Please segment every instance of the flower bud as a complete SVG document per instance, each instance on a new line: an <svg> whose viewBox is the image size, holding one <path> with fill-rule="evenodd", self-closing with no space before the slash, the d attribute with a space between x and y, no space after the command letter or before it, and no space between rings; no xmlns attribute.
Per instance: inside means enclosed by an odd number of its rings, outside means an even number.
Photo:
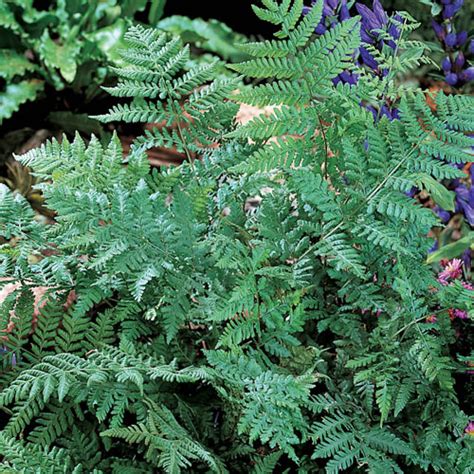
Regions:
<svg viewBox="0 0 474 474"><path fill-rule="evenodd" d="M341 6L340 13L340 17L341 21L345 21L349 19L350 17L350 13L347 4L347 0L343 0Z"/></svg>
<svg viewBox="0 0 474 474"><path fill-rule="evenodd" d="M326 28L323 22L321 22L314 30L316 34L321 35L325 33L327 29Z"/></svg>
<svg viewBox="0 0 474 474"><path fill-rule="evenodd" d="M362 62L370 68L375 70L378 69L378 64L374 57L370 54L366 48L360 48L360 51Z"/></svg>
<svg viewBox="0 0 474 474"><path fill-rule="evenodd" d="M451 71L452 67L452 65L451 61L449 57L445 57L442 62L442 67L443 71L447 72Z"/></svg>
<svg viewBox="0 0 474 474"><path fill-rule="evenodd" d="M455 66L459 71L464 66L465 62L465 58L463 53L461 52L459 52L455 61Z"/></svg>
<svg viewBox="0 0 474 474"><path fill-rule="evenodd" d="M451 5L446 5L443 10L443 19L449 19L453 17L454 15L454 7Z"/></svg>
<svg viewBox="0 0 474 474"><path fill-rule="evenodd" d="M445 43L449 48L453 48L456 46L457 42L457 37L456 33L452 32L445 36Z"/></svg>
<svg viewBox="0 0 474 474"><path fill-rule="evenodd" d="M454 73L447 73L445 77L446 81L449 85L454 86L457 84L458 80L458 75Z"/></svg>
<svg viewBox="0 0 474 474"><path fill-rule="evenodd" d="M461 78L463 82L467 82L466 83L474 80L474 67L470 67L461 73Z"/></svg>
<svg viewBox="0 0 474 474"><path fill-rule="evenodd" d="M439 40L443 41L446 36L446 33L442 25L441 25L434 20L432 20L432 27L435 32L435 33Z"/></svg>

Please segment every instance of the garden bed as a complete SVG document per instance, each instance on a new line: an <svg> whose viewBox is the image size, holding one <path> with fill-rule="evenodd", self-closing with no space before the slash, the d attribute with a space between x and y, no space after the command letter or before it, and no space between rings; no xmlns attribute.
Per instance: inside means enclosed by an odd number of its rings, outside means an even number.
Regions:
<svg viewBox="0 0 474 474"><path fill-rule="evenodd" d="M474 128L472 6L460 1L383 2L263 0L252 7L246 1L218 12L200 4L158 0L85 2L32 2L16 0L0 5L0 287L0 462L5 472L177 473L181 472L326 473L473 472L474 419L472 404L474 291L471 260L474 247Z"/></svg>

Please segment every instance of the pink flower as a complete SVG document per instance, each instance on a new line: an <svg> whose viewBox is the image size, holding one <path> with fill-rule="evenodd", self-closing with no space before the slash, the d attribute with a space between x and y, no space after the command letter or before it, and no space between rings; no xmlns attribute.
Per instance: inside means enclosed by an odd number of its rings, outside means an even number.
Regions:
<svg viewBox="0 0 474 474"><path fill-rule="evenodd" d="M426 322L429 323L435 323L437 322L437 318L436 315L432 314L433 315L429 315L426 319Z"/></svg>
<svg viewBox="0 0 474 474"><path fill-rule="evenodd" d="M453 280L459 278L462 274L462 265L463 263L461 259L454 259L447 262L444 266L443 270L438 277L438 281L443 285L447 285L449 280Z"/></svg>
<svg viewBox="0 0 474 474"><path fill-rule="evenodd" d="M467 282L463 282L465 281L461 282L462 286L466 289L469 290L474 291L474 286L471 284Z"/></svg>
<svg viewBox="0 0 474 474"><path fill-rule="evenodd" d="M474 423L473 421L469 421L469 422L465 429L465 433L470 436L474 436Z"/></svg>
<svg viewBox="0 0 474 474"><path fill-rule="evenodd" d="M454 309L452 308L448 310L448 311L450 319L453 320L457 318L460 319L468 319L468 313L465 311L458 309Z"/></svg>

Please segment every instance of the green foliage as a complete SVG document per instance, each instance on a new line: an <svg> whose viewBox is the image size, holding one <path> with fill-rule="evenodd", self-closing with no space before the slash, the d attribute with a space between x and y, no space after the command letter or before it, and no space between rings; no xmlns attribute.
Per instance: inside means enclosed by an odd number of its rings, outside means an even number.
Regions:
<svg viewBox="0 0 474 474"><path fill-rule="evenodd" d="M122 53L123 66L113 69L120 79L117 85L106 89L114 96L135 98L131 104L117 105L107 114L96 118L105 121L116 121L164 123L164 126L154 128L136 141L135 148L145 149L158 146L170 148L175 147L192 161L192 154L198 152L202 148L213 146L220 142L224 131L236 113L236 105L225 100L235 88L237 84L235 80L226 78L214 79L218 62L214 61L209 64L195 65L186 71L185 67L190 59L189 45L184 47L179 38L167 39L166 34L139 26L134 26L126 33L125 40L129 48ZM212 123L212 129L205 126Z"/></svg>
<svg viewBox="0 0 474 474"><path fill-rule="evenodd" d="M208 52L219 55L225 60L238 61L246 59L246 55L235 44L244 40L243 36L233 31L225 24L214 19L206 21L199 18L193 19L183 16L175 15L161 20L157 25L159 29L174 35L178 35L186 42L190 42L196 47Z"/></svg>
<svg viewBox="0 0 474 474"><path fill-rule="evenodd" d="M424 260L433 241L426 234L439 222L436 216L404 193L420 183L444 197L431 179L458 175L449 164L468 161L470 140L462 133L474 127L462 110L473 105L472 97L449 98L439 93L437 113L425 106L423 92L390 85L392 98L400 104L401 121L377 120L359 103L379 97L385 86L362 80L355 86L332 85L332 78L352 65L351 57L360 42L358 20L347 21L317 39L311 35L321 13L321 0L308 16L300 18L301 2L265 0L255 13L277 27L276 39L242 47L252 58L231 68L250 78L265 79L235 91L239 79L223 78L213 65L186 66L190 50L179 40L142 27L129 28L121 64L115 69L121 80L110 92L133 101L116 105L102 120L161 122L161 126L137 140L125 160L117 136L103 144L96 138L53 141L17 159L32 169L55 220L51 226L38 222L23 198L1 187L0 214L0 267L4 276L21 283L0 306L0 336L5 343L0 406L7 415L0 442L5 464L23 472L25 460L41 452L42 472L54 472L60 457L61 472L320 472L471 472L473 446L464 430L469 420L459 402L454 372L462 368L463 354L456 355L456 332L472 324L470 320L450 322L448 310L454 307L473 312L472 291L459 284L441 286ZM144 149L157 145L185 151L190 159L176 168L151 171ZM233 119L240 100L274 108L272 113L238 126ZM47 287L43 306L34 314L32 287ZM405 67L393 60L391 76ZM435 312L437 325L425 322Z"/></svg>
<svg viewBox="0 0 474 474"><path fill-rule="evenodd" d="M30 0L8 0L0 5L0 78L4 80L0 85L0 124L17 112L26 101L35 100L45 87L52 86L57 92L67 88L72 90L77 94L80 90L88 101L97 95L107 73L107 60L116 57L126 25L126 20L150 4L150 21L156 22L160 15L164 4L163 0L154 0L124 1L119 4L114 0L108 0L104 2L79 0L73 2L59 1L51 2L47 9L40 8Z"/></svg>

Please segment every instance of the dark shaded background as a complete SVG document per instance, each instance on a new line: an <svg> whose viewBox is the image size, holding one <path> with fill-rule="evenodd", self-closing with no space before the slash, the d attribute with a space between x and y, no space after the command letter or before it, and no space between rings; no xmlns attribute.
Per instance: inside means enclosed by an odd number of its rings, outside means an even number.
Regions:
<svg viewBox="0 0 474 474"><path fill-rule="evenodd" d="M193 18L201 18L206 20L213 18L221 21L225 23L235 31L248 35L261 35L267 37L271 36L274 30L271 24L264 22L256 17L251 8L252 4L260 5L259 0L232 0L216 2L216 0L168 0L164 12L163 18L172 15L184 15Z"/></svg>

